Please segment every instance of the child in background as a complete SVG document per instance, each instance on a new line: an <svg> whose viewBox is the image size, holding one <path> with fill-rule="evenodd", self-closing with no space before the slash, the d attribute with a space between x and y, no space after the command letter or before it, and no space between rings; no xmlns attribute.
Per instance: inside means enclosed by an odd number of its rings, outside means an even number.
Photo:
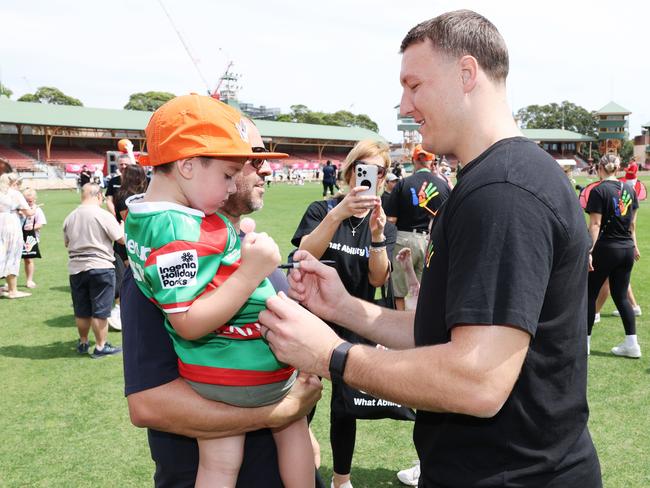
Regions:
<svg viewBox="0 0 650 488"><path fill-rule="evenodd" d="M34 212L33 216L24 218L22 227L23 231L24 247L22 255L26 277L26 287L32 289L36 287L34 280L35 263L33 259L40 259L41 255L39 246L40 240L40 229L47 223L44 212L42 210L40 205L37 205L37 194L34 189L28 188L23 191L23 195L29 206Z"/></svg>
<svg viewBox="0 0 650 488"><path fill-rule="evenodd" d="M148 156L141 156L139 164L154 166L154 176L145 194L135 195L127 200L128 214L125 223L125 239L130 265L139 289L164 312L166 326L179 359L179 374L204 398L243 407L254 407L276 403L287 394L296 378L295 369L277 361L261 332L257 317L275 291L266 277L281 263L278 245L264 233L249 233L241 244L232 223L216 212L236 189L234 178L248 158L259 158L248 143L247 126L238 111L209 97L190 95L175 98L157 109L146 128ZM272 431L277 447L281 478L286 488L314 487L313 455L306 418ZM234 487L242 460L244 435L217 439L199 439L199 464L196 487ZM283 154L264 153L267 158L287 157Z"/></svg>

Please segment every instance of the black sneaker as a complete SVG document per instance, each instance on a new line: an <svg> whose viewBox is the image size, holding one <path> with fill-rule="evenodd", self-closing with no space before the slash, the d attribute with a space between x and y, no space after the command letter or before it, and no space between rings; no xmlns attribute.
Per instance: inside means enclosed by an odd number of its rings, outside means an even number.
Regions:
<svg viewBox="0 0 650 488"><path fill-rule="evenodd" d="M111 345L109 342L106 342L102 350L98 350L96 346L91 356L94 359L98 359L112 355L118 354L122 352L122 349L123 348Z"/></svg>
<svg viewBox="0 0 650 488"><path fill-rule="evenodd" d="M79 340L78 341L78 345L77 343L76 349L79 354L87 354L89 350L89 342L83 343Z"/></svg>

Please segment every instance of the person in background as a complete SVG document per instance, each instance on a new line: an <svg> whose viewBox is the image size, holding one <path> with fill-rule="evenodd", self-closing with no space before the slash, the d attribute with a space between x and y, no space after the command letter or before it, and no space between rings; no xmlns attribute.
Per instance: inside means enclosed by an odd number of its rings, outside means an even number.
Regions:
<svg viewBox="0 0 650 488"><path fill-rule="evenodd" d="M106 206L108 210L112 215L116 215L114 200L115 196L121 185L122 180L121 175L127 166L133 164L128 154L120 154L117 158L118 174L109 179L106 188L105 196L106 198Z"/></svg>
<svg viewBox="0 0 650 488"><path fill-rule="evenodd" d="M35 264L34 259L41 259L40 246L40 230L47 222L43 211L40 205L37 205L37 194L34 189L28 188L23 191L23 195L30 208L35 213L31 216L25 217L22 225L23 233L24 247L22 255L25 271L27 288L35 288L36 284L34 280Z"/></svg>
<svg viewBox="0 0 650 488"><path fill-rule="evenodd" d="M81 189L85 184L90 183L92 178L92 174L87 165L85 164L83 165L82 166L81 171L79 174L79 188Z"/></svg>
<svg viewBox="0 0 650 488"><path fill-rule="evenodd" d="M357 143L347 156L340 172L347 185L351 187L348 193L327 201L315 201L309 205L292 239L292 244L302 250L308 251L318 259L333 260L346 289L354 296L372 302L375 297L376 288L386 285L390 274L390 261L395 240L396 228L387 222L378 196L362 196L358 194L366 187L353 187L355 167L359 164L378 165L378 188L382 187L390 164L389 147L386 143L372 140L362 140ZM356 435L356 418L341 417L331 408L330 415L330 436L333 458L333 477L331 485L335 488L351 488L350 476ZM339 396L340 385L334 382L331 401ZM349 334L347 338L354 342L361 341L359 337Z"/></svg>
<svg viewBox="0 0 650 488"><path fill-rule="evenodd" d="M119 187L114 195L114 201L115 217L118 223L122 226L127 213L126 199L134 195L146 192L148 182L145 170L142 166L129 164L124 167L120 176L121 180ZM115 302L108 320L109 326L115 330L122 330L120 314L120 290L125 270L128 266L128 257L124 243L114 242L113 247L116 258L115 267L116 285Z"/></svg>
<svg viewBox="0 0 650 488"><path fill-rule="evenodd" d="M68 251L68 271L76 325L78 329L79 337L77 348L78 354L87 354L89 350L89 333L91 328L95 337L95 346L92 356L94 360L121 353L121 348L108 343L108 320L114 296L115 278L114 263L115 259L112 247L115 241L124 242L122 228L111 214L102 208L103 196L100 187L89 182L81 189L81 204L66 217L63 224L64 243Z"/></svg>
<svg viewBox="0 0 650 488"><path fill-rule="evenodd" d="M616 173L620 165L620 160L615 154L607 154L601 158L597 166L597 171L602 182L591 190L585 210L589 215L589 232L592 243L589 255L588 310L588 353L590 349L591 335L595 319L596 301L603 284L609 279L611 295L621 316L625 332L625 341L611 349L612 354L632 358L641 358L641 349L637 339L635 314L627 296L631 273L635 261L641 259L636 239L636 212L638 208L638 200L635 192L629 184L616 179Z"/></svg>
<svg viewBox="0 0 650 488"><path fill-rule="evenodd" d="M392 172L388 172L386 176L385 181L384 191L381 196L381 202L382 208L386 211L388 201L390 198L391 193L398 182L399 178Z"/></svg>
<svg viewBox="0 0 650 488"><path fill-rule="evenodd" d="M2 296L11 299L29 297L31 293L19 291L17 287L17 279L20 268L20 262L24 245L21 223L21 218L33 216L34 212L29 206L24 197L19 191L20 179L16 173L5 173L0 176L0 277L6 278L6 285L1 289Z"/></svg>
<svg viewBox="0 0 650 488"><path fill-rule="evenodd" d="M336 167L332 164L330 160L327 160L326 164L323 168L323 175L322 179L323 189L323 198L326 198L328 190L333 197L334 193L334 186L336 183Z"/></svg>
<svg viewBox="0 0 650 488"><path fill-rule="evenodd" d="M450 188L446 180L433 173L435 154L425 151L419 143L413 150L412 157L414 168L414 173L399 181L391 193L386 205L386 214L389 221L396 225L397 232L396 255L402 248L409 248L411 252L411 260L416 277L420 280L424 269L430 224L433 218L450 193ZM405 274L402 267L393 262L393 281L396 309L405 310L404 299L408 293L408 287Z"/></svg>

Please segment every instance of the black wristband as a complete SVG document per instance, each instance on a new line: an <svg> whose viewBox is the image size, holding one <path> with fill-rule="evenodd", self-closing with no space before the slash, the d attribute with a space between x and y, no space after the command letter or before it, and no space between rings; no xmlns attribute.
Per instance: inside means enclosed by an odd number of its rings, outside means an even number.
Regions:
<svg viewBox="0 0 650 488"><path fill-rule="evenodd" d="M347 342L343 342L336 347L332 352L329 364L329 369L331 381L340 383L344 382L343 378L345 366L347 361L348 353L353 344Z"/></svg>
<svg viewBox="0 0 650 488"><path fill-rule="evenodd" d="M386 247L386 240L384 240L380 242L371 242L370 246L373 248L377 248Z"/></svg>

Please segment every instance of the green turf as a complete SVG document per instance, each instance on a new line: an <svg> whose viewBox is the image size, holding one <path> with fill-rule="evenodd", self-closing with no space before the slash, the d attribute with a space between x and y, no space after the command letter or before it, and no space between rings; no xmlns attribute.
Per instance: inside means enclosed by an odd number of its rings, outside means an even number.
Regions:
<svg viewBox="0 0 650 488"><path fill-rule="evenodd" d="M49 222L42 232L43 259L37 262L35 281L39 284L32 297L20 300L0 300L0 373L3 379L0 400L0 430L3 434L0 446L0 487L71 487L150 486L153 467L149 455L145 431L131 426L123 393L122 362L118 356L97 361L77 355L74 348L77 338L73 320L61 226L65 216L77 203L78 195L71 191L43 191L38 194ZM603 310L603 320L594 330L590 362L589 395L591 411L591 431L601 459L606 487L650 487L650 425L647 420L649 399L647 357L637 361L615 358L607 351L622 339L623 331L619 319L610 316L613 304L609 301ZM387 421L360 421L352 473L355 488L399 486L394 472L409 465L416 456L411 443L411 423ZM320 196L320 185L309 184L302 186L276 185L267 190L265 209L255 215L259 230L267 231L279 241L284 257L292 248L289 241L307 204ZM641 305L650 307L648 282L650 250L650 215L643 203L638 223L642 260L636 265L633 278L637 299ZM328 439L329 401L321 401L312 426L321 444L323 466L321 470L328 481L331 474L331 456ZM645 316L638 320L640 343L650 347L650 335L645 328ZM121 343L119 333L110 332L109 341ZM327 381L323 399L329 399L329 385ZM25 285L22 274L18 283Z"/></svg>

